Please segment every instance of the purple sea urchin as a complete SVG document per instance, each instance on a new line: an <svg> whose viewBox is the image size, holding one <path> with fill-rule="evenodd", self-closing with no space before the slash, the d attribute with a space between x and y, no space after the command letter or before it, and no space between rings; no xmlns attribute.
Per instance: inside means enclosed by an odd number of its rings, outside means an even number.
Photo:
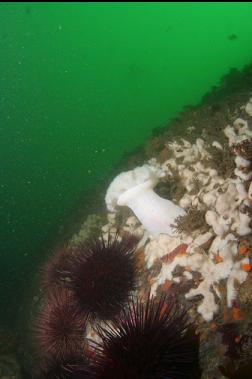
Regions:
<svg viewBox="0 0 252 379"><path fill-rule="evenodd" d="M117 235L113 238L110 234L106 241L102 238L93 240L86 244L78 247L71 258L70 273L71 281L70 285L76 299L78 306L78 310L87 312L92 318L101 320L112 319L121 309L123 305L128 299L130 292L134 290L136 286L136 276L135 251L138 240L137 236L125 235L121 238Z"/></svg>
<svg viewBox="0 0 252 379"><path fill-rule="evenodd" d="M101 327L97 328L103 344L98 344L96 348L97 352L94 364L94 369L97 379L165 379L170 378L172 379L199 378L201 373L199 368L198 357L199 343L191 324L188 319L186 311L180 311L177 303L173 301L168 305L165 298L156 303L153 299L149 299L145 305L138 301L130 303L128 309L124 310L113 324L113 326Z"/></svg>
<svg viewBox="0 0 252 379"><path fill-rule="evenodd" d="M59 360L66 358L64 357L79 355L82 350L83 340L83 336L85 331L87 318L82 314L76 312L76 308L74 305L72 296L69 290L65 289L61 289L52 293L52 294L48 299L40 312L36 321L35 330L35 335L41 355L48 358Z"/></svg>

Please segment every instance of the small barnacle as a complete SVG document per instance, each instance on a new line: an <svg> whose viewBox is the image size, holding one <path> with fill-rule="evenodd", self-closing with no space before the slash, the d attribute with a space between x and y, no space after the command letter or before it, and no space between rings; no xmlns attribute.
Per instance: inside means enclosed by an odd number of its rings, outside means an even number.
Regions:
<svg viewBox="0 0 252 379"><path fill-rule="evenodd" d="M239 207L239 211L244 214L246 214L251 217L252 217L252 211L251 207L250 207L244 203L244 200Z"/></svg>
<svg viewBox="0 0 252 379"><path fill-rule="evenodd" d="M238 155L247 160L252 160L252 141L249 139L245 139L238 143L233 145L232 148L235 154Z"/></svg>
<svg viewBox="0 0 252 379"><path fill-rule="evenodd" d="M228 178L232 177L235 169L235 163L233 155L233 151L227 145L223 145L223 149L222 150L215 147L214 146L210 147L210 153L212 157L211 160L211 164L212 168L216 169L219 175L223 176L224 178Z"/></svg>
<svg viewBox="0 0 252 379"><path fill-rule="evenodd" d="M183 196L185 194L186 190L179 175L176 172L172 170L172 175L168 176L158 183L156 187L155 188L155 192L160 196L166 199L172 199L176 201L178 203L179 201Z"/></svg>
<svg viewBox="0 0 252 379"><path fill-rule="evenodd" d="M205 219L205 212L201 210L196 209L195 207L192 207L188 209L186 214L181 216L179 216L175 219L175 223L171 226L179 233L190 233L198 229L205 229L207 226Z"/></svg>
<svg viewBox="0 0 252 379"><path fill-rule="evenodd" d="M196 174L194 174L192 178L192 183L193 187L192 194L198 194L202 186L202 184L200 180L198 178Z"/></svg>

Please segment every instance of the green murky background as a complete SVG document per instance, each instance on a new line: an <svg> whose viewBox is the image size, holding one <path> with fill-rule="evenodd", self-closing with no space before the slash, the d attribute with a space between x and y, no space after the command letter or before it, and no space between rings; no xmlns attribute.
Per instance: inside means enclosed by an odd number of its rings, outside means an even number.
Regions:
<svg viewBox="0 0 252 379"><path fill-rule="evenodd" d="M218 82L219 78L233 67L241 68L252 60L251 36L252 32L252 4L248 3L21 3L5 3L0 3L0 216L1 322L13 322L22 312L42 256L60 235L71 214L85 203L85 191L102 181L115 166L124 152L130 151L143 142L150 135L153 128L163 126L187 104L197 104L203 94Z"/></svg>

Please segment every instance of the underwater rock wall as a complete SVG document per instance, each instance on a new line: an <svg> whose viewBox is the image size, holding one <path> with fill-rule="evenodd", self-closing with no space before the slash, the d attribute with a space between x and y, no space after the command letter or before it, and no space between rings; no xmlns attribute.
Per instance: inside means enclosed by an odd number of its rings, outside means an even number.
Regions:
<svg viewBox="0 0 252 379"><path fill-rule="evenodd" d="M176 236L161 234L156 238L147 232L132 212L130 214L117 207L108 213L108 223L102 227L104 237L117 231L133 233L141 238L138 246L141 253L141 262L145 267L142 273L142 281L138 294L144 297L149 293L158 297L164 293L176 293L185 307L190 306L190 315L195 321L201 334L203 350L212 343L211 351L214 351L211 363L204 362L206 373L218 373L241 372L239 358L231 368L228 353L221 355L222 365L219 358L218 342L213 343L213 331L219 331L218 338L225 336L226 331L222 327L231 323L238 323L237 341L243 336L251 336L251 318L252 300L251 296L252 282L251 270L252 266L252 199L251 194L252 180L252 132L251 99L248 95L246 103L233 105L233 110L227 115L222 115L223 121L229 118L229 123L224 121L221 128L208 122L200 129L192 125L187 128L184 135L179 137L158 136L163 149L145 162L155 170L165 172L165 176L160 178L160 186L163 196L173 194L170 185L176 178L179 188L173 191L174 197L169 199L186 211L185 215L179 216L173 226ZM244 349L233 341L238 351ZM218 365L223 369L218 371Z"/></svg>
<svg viewBox="0 0 252 379"><path fill-rule="evenodd" d="M91 288L85 285L81 292L92 291L94 286L103 283L99 291L116 278L118 272L120 277L127 272L126 266L118 264L116 253L113 262L103 262L97 252L108 251L114 246L124 246L123 253L128 251L128 241L134 241L134 286L130 285L127 291L144 304L149 304L149 294L153 295L159 305L164 295L173 304L172 298L176 298L176 308L186 313L190 321L188 325L194 327L193 347L195 352L194 361L197 354L196 340L200 341L200 355L198 360L203 370L201 379L246 378L251 377L252 311L252 278L251 274L252 242L251 218L252 214L252 127L251 96L248 91L240 96L236 93L221 101L212 102L188 109L172 122L169 129L160 130L144 147L145 155L137 154L129 174L126 169L116 173L115 180L110 187L114 190L106 196L108 211L105 217L103 212L89 215L69 241L68 247L53 254L45 267L47 285L42 302L42 321L49 322L48 314L54 307L53 303L48 309L48 288L63 286L78 294L78 285L72 288L77 278L91 278ZM151 187L144 188L156 193L157 197L146 196L145 203L140 201L136 205L145 204L147 212L148 206L147 200L155 199L152 205L161 198L170 202L183 211L175 217L167 217L162 209L162 220L168 221L170 233L153 233L146 223L142 224L136 216L135 207L126 207L130 203L119 200L123 190L130 190L136 185L145 185L150 180ZM96 317L83 321L83 352L93 359L93 344L97 344L103 353L104 344L109 348L112 336L116 338L117 325L113 320ZM139 317L132 303L124 309L126 320L130 317L131 321ZM86 254L97 259L94 272L86 268ZM167 310L163 303L157 314L162 318ZM179 321L180 315L175 312L168 323ZM105 356L98 353L97 358L100 362L107 362ZM112 291L112 298L122 290L118 287ZM151 222L159 222L157 211ZM46 327L38 332L44 338ZM178 325L179 334L183 328L182 323ZM135 310L131 313L126 314L131 307ZM201 376L198 369L195 378ZM88 299L81 304L86 307ZM56 313L61 317L61 312Z"/></svg>
<svg viewBox="0 0 252 379"><path fill-rule="evenodd" d="M210 144L202 131L202 138L197 138L194 144L185 139L165 142L165 147L169 158L162 163L154 157L148 161L149 165L155 169L165 172L166 176L160 180L168 185L176 173L181 186L185 189L185 194L179 199L178 204L188 212L184 215L177 218L177 223L173 226L178 232L176 237L161 234L158 239L154 238L141 228L136 219L132 216L126 220L122 230L145 235L139 244L144 245L146 266L150 270L158 259L162 264L160 272L151 277L151 293L155 296L159 286L168 281L178 283L187 279L192 282L192 287L184 296L189 299L199 295L204 298L199 303L197 310L205 321L211 321L219 309L217 298L221 301L223 296L218 286L226 280L226 291L225 295L227 308L232 308L237 296L237 287L246 280L251 269L249 250L241 247L246 243L246 236L251 234L251 180L252 176L251 159L252 144L251 140L252 132L248 126L248 121L241 118L236 118L232 125L223 125L223 133L227 140L222 142L223 138L219 142L218 137ZM234 155L228 158L234 161L234 169L229 178L222 175L222 169L219 170L215 163L222 165L222 161L214 162L216 156L210 153L216 150L221 154L227 146ZM193 229L192 218L193 211L196 218L204 212L205 218L204 223ZM110 223L103 228L104 233L114 227L115 216L112 212L109 216ZM250 101L240 108L245 110L247 118L251 117L248 112ZM183 268L183 272L176 273L176 267ZM200 279L193 281L195 272ZM180 250L180 245L188 248Z"/></svg>

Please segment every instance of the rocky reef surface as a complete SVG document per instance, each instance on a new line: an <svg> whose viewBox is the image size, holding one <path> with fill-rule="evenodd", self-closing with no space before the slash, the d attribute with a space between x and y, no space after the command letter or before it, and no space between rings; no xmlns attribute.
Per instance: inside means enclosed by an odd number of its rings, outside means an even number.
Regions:
<svg viewBox="0 0 252 379"><path fill-rule="evenodd" d="M139 273L139 281L135 295L145 300L150 294L158 298L165 294L175 294L183 308L188 309L188 313L195 326L200 339L200 364L203 370L202 379L251 378L252 356L252 176L252 64L241 71L233 70L223 78L220 86L213 88L202 100L201 105L188 107L165 127L154 131L152 137L135 152L125 157L115 170L109 181L104 182L97 201L95 211L86 211L77 228L63 242L73 247L83 243L94 235L102 233L105 240L108 235L129 233L136 235L139 239L137 251L137 266ZM133 207L126 206L126 201L118 202L118 198L105 210L104 204L110 183L120 174L134 171L133 181L139 184L135 169L147 166L149 171L158 173L152 181L152 189L158 197L169 200L178 209L184 210L179 215L165 219L169 223L169 233L158 232L155 228L149 229L149 222L139 222ZM16 342L8 349L9 333L3 330L1 334L0 359L0 378L27 379L28 375L23 373L23 366L29 372L29 365L17 353L20 348ZM99 338L91 322L87 327L86 337L99 342ZM140 212L142 218L149 212ZM132 186L127 182L126 186L128 190ZM164 211L161 218L165 218Z"/></svg>
<svg viewBox="0 0 252 379"><path fill-rule="evenodd" d="M252 88L240 88L239 83L252 72L250 66L241 73L235 70L223 79L221 86L212 90L199 107L189 107L171 123L169 128L159 131L145 144L144 149L132 156L128 168L148 167L154 171L162 173L154 190L161 198L168 199L184 210L184 214L179 215L170 226L174 231L173 235L162 233L157 236L148 231L130 208L117 205L115 201L111 207L111 197L106 196L108 208L107 221L101 227L104 237L109 233L134 233L140 238L138 248L140 279L137 295L146 298L149 293L158 297L165 293L176 293L184 307L189 307L190 316L196 324L201 343L201 365L203 369L202 378L248 378L251 373L252 319L252 149ZM122 187L130 187L125 169L118 173L122 182L116 182L120 192ZM78 235L86 235L82 227ZM95 334L91 327L90 334L95 339ZM139 182L134 170L134 181ZM248 80L244 87L252 85ZM236 90L229 92L231 87Z"/></svg>

